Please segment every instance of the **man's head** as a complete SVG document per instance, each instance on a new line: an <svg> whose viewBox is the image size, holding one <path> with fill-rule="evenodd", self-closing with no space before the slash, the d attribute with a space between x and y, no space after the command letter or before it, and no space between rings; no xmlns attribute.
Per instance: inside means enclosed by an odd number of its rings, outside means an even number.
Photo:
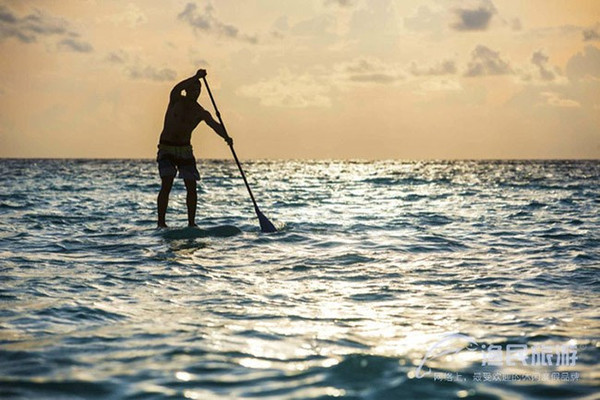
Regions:
<svg viewBox="0 0 600 400"><path fill-rule="evenodd" d="M201 90L201 85L199 81L195 81L187 87L185 89L186 94L186 98L188 98L192 100L197 100L200 94Z"/></svg>

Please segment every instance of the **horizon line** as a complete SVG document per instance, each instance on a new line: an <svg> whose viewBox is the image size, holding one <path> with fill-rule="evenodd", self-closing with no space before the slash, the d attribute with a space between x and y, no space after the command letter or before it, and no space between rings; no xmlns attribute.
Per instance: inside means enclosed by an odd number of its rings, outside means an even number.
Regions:
<svg viewBox="0 0 600 400"><path fill-rule="evenodd" d="M405 161L409 162L422 161L600 161L600 158L542 158L544 157L536 158L462 158L435 158L430 158L331 158L241 158L242 160L251 161L339 161L362 162L389 161ZM110 161L141 160L155 161L155 157L132 157L128 158L118 157L0 157L0 160L71 160L75 161L79 160L84 161L103 160ZM207 157L205 158L196 158L196 162L207 161L229 161L233 162L234 160L230 158L217 158Z"/></svg>

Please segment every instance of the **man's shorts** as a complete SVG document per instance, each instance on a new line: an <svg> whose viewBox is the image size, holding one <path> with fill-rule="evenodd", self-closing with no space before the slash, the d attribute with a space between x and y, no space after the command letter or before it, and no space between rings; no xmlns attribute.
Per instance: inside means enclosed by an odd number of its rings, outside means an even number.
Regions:
<svg viewBox="0 0 600 400"><path fill-rule="evenodd" d="M161 178L170 177L175 177L179 170L179 178L186 180L199 180L200 176L196 166L196 162L191 145L183 146L175 146L159 144L157 158L159 173Z"/></svg>

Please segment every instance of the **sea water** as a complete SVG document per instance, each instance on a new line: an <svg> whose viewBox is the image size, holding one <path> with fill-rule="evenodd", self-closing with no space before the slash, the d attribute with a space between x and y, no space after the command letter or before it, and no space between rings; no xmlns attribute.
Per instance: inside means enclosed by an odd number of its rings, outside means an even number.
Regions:
<svg viewBox="0 0 600 400"><path fill-rule="evenodd" d="M244 163L251 186L264 214L281 229L275 234L261 233L248 195L234 163L227 161L200 161L198 224L205 228L232 224L243 232L229 237L166 233L186 226L185 188L176 180L166 218L172 230L156 230L155 203L160 184L153 160L0 160L0 397L4 399L430 399L498 399L597 398L600 379L600 161L412 161L260 161Z"/></svg>

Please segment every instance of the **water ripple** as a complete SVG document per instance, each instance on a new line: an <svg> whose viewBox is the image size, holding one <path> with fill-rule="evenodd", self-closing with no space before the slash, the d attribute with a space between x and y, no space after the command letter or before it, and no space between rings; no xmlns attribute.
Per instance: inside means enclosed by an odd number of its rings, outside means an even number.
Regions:
<svg viewBox="0 0 600 400"><path fill-rule="evenodd" d="M0 398L236 399L241 398L314 399L459 398L490 399L593 398L598 386L600 255L600 164L596 161L376 161L245 161L246 171L263 212L283 228L276 234L262 235L234 163L214 160L198 163L203 177L197 216L203 227L233 225L243 232L232 236L193 235L181 228L166 234L155 229L155 200L159 187L154 162L143 160L0 160L0 270ZM455 357L428 360L432 373L418 380L414 372L430 346L448 332L461 332L485 346L577 344L577 365L557 368L482 366L482 353L459 352ZM577 381L474 381L475 374L554 373L579 373ZM185 227L185 190L177 181L172 193L168 218L173 227ZM464 375L466 381L434 379L433 372Z"/></svg>

